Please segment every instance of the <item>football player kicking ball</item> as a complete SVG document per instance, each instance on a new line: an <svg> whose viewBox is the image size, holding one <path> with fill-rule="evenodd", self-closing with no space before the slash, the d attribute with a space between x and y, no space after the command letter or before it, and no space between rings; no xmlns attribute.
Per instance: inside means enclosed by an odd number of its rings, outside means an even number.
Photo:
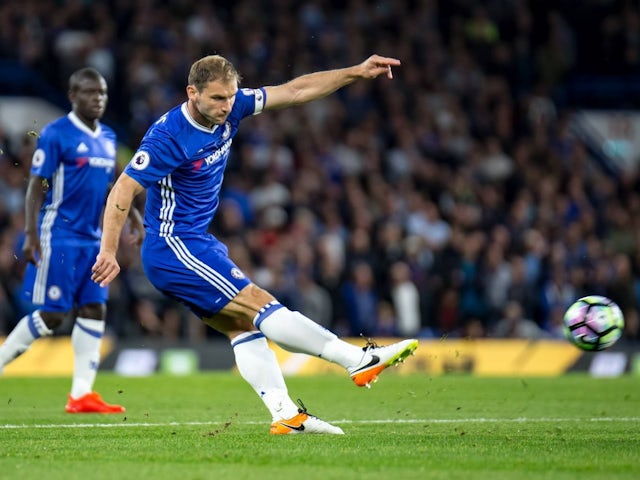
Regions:
<svg viewBox="0 0 640 480"><path fill-rule="evenodd" d="M54 330L60 326L68 312L76 309L77 313L71 335L74 358L73 380L65 411L72 413L120 413L125 411L124 406L107 404L93 388L100 359L100 345L105 329L106 305L108 289L91 282L91 270L100 246L100 222L107 192L115 177L116 163L116 137L114 131L99 121L105 110L108 96L106 80L94 68L83 68L70 75L68 96L73 108L69 114L48 124L42 131L32 160L31 171L25 202L26 222L23 252L28 263L23 284L23 294L37 309L21 319L0 348L0 369L27 350L36 339L52 335ZM130 211L134 230L143 234L142 220L136 209Z"/></svg>
<svg viewBox="0 0 640 480"><path fill-rule="evenodd" d="M299 408L290 398L278 363L267 342L268 338L287 350L312 355L343 366L358 386L369 386L385 368L400 363L418 347L418 340L412 339L381 347L369 344L363 349L339 339L336 335L299 313L284 307L268 292L251 282L229 257L227 247L206 231L219 204L219 194L232 140L243 118L263 112L301 104L321 98L359 79L373 79L385 73L391 79L391 67L400 65L400 60L373 55L360 64L346 68L312 73L298 77L284 84L253 89L239 89L240 76L233 65L222 56L212 55L200 59L191 66L186 91L188 100L160 117L147 131L137 151L110 193L105 210L101 247L93 269L93 280L103 286L108 285L121 271L115 258L120 234L135 196L147 189L145 216L146 234L141 253L145 273L157 289L186 305L207 324L230 338L239 373L253 387L272 415L271 434L312 433L343 434L342 430L308 413L301 402Z"/></svg>

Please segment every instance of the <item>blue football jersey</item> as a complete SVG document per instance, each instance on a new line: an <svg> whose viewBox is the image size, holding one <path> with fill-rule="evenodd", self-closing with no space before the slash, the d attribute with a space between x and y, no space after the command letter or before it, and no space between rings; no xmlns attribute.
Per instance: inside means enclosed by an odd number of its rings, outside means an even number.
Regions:
<svg viewBox="0 0 640 480"><path fill-rule="evenodd" d="M45 178L50 183L40 214L40 235L43 242L47 237L99 241L101 234L101 217L109 185L114 181L116 161L116 136L114 130L100 123L94 132L80 120L75 113L71 112L66 116L52 122L42 130L32 160L31 173Z"/></svg>
<svg viewBox="0 0 640 480"><path fill-rule="evenodd" d="M147 189L144 220L147 231L164 237L198 235L205 233L218 207L220 192L233 138L237 132L241 120L248 116L260 113L264 107L265 95L264 89L239 89L234 104L225 124L207 128L196 122L191 116L185 103L174 108L158 119L147 131L138 150L125 169L126 173Z"/></svg>

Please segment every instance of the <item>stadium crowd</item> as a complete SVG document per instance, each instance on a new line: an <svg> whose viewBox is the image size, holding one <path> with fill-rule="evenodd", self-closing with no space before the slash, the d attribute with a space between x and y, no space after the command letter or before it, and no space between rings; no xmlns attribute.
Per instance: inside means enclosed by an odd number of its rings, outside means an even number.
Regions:
<svg viewBox="0 0 640 480"><path fill-rule="evenodd" d="M26 0L0 3L0 60L11 60L64 93L69 73L86 64L97 68L109 82L110 101L105 121L118 131L125 163L152 120L185 98L184 74L193 60L211 52L225 55L240 69L243 87L277 84L303 73L358 63L374 52L403 60L393 79L354 84L318 103L254 118L244 125L234 143L222 203L210 230L229 246L231 256L248 275L288 305L342 335L554 338L561 336L561 320L566 307L583 294L603 294L615 300L625 312L627 340L640 341L638 314L640 303L640 171L610 175L569 128L574 104L566 86L575 73L640 74L640 7L636 1L585 0L577 17L571 1L473 0L350 1L312 0L165 1L75 0L52 2ZM210 334L197 319L153 289L142 272L138 252L121 242L122 275L111 287L108 325L117 337L151 336L205 340ZM0 334L7 334L27 307L17 298L24 266L20 251L24 225L24 195L34 141L27 134L18 145L0 131Z"/></svg>

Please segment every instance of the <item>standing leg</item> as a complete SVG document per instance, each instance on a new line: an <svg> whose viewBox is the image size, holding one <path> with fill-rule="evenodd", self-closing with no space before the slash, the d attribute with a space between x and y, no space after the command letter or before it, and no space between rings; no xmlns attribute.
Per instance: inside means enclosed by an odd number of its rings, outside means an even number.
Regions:
<svg viewBox="0 0 640 480"><path fill-rule="evenodd" d="M344 434L343 430L308 413L302 404L299 409L290 398L282 373L273 351L269 347L265 337L260 331L249 331L236 336L231 343L233 348L237 366L241 375L253 388L260 397L272 415L271 434L314 433Z"/></svg>
<svg viewBox="0 0 640 480"><path fill-rule="evenodd" d="M231 341L239 373L248 382L260 397L271 413L273 421L292 417L298 413L296 404L291 400L280 368L274 353L268 346L265 336L260 331L251 331L239 335Z"/></svg>

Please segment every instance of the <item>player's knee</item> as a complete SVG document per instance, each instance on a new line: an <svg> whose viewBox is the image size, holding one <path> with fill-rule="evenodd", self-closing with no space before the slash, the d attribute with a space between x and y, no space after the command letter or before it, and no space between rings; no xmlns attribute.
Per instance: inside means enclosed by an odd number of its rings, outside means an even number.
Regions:
<svg viewBox="0 0 640 480"><path fill-rule="evenodd" d="M239 297L242 301L246 302L252 306L254 310L258 311L267 304L275 300L275 297L265 290L252 283L241 291Z"/></svg>
<svg viewBox="0 0 640 480"><path fill-rule="evenodd" d="M54 330L61 326L63 322L67 312L48 312L40 311L40 316L45 324L50 330Z"/></svg>
<svg viewBox="0 0 640 480"><path fill-rule="evenodd" d="M81 306L78 310L78 316L84 318L102 320L104 320L106 316L106 306L102 304L96 304L89 304Z"/></svg>
<svg viewBox="0 0 640 480"><path fill-rule="evenodd" d="M208 325L231 339L240 334L255 330L251 320L237 313L221 312L211 317L201 319L202 321Z"/></svg>

